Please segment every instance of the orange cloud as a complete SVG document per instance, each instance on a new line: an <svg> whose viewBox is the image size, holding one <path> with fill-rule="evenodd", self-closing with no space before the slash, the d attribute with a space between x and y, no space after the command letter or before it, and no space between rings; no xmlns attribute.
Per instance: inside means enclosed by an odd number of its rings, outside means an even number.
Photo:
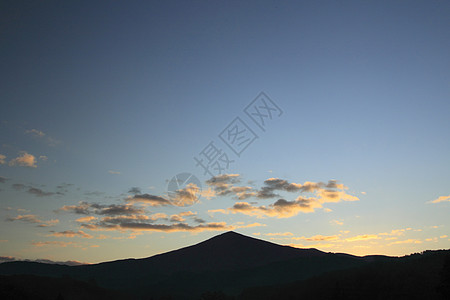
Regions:
<svg viewBox="0 0 450 300"><path fill-rule="evenodd" d="M330 223L341 226L344 224L342 221L337 220L333 220L331 221L330 222Z"/></svg>
<svg viewBox="0 0 450 300"><path fill-rule="evenodd" d="M337 235L326 236L322 235L314 235L316 236L308 237L295 237L291 239L298 240L315 241L329 241L338 240L339 238L339 236Z"/></svg>
<svg viewBox="0 0 450 300"><path fill-rule="evenodd" d="M346 241L350 242L366 240L379 239L381 238L377 235L373 234L366 234L364 235L360 235L352 237L346 239Z"/></svg>
<svg viewBox="0 0 450 300"><path fill-rule="evenodd" d="M21 166L35 168L37 167L36 162L36 157L24 151L21 151L19 156L13 159L9 162L9 166Z"/></svg>
<svg viewBox="0 0 450 300"><path fill-rule="evenodd" d="M50 246L66 247L69 245L74 245L74 243L72 242L53 241L46 241L44 242L33 242L32 245L37 247Z"/></svg>
<svg viewBox="0 0 450 300"><path fill-rule="evenodd" d="M56 232L52 233L51 236L60 237L81 237L90 239L94 237L93 236L82 231L81 230L77 231L67 230L69 231Z"/></svg>
<svg viewBox="0 0 450 300"><path fill-rule="evenodd" d="M422 243L422 241L415 239L407 239L409 240L398 241L390 243L389 245L400 244L404 244L411 243L418 244Z"/></svg>
<svg viewBox="0 0 450 300"><path fill-rule="evenodd" d="M85 223L86 223L96 220L97 218L93 216L86 216L88 217L83 217L76 219L76 222Z"/></svg>
<svg viewBox="0 0 450 300"><path fill-rule="evenodd" d="M172 193L171 198L171 203L176 206L185 206L192 205L196 202L197 202L201 193L199 187L193 183L189 183L187 186Z"/></svg>
<svg viewBox="0 0 450 300"><path fill-rule="evenodd" d="M429 203L432 203L448 202L450 201L450 195L448 196L441 196L434 200Z"/></svg>
<svg viewBox="0 0 450 300"><path fill-rule="evenodd" d="M168 215L164 213L156 213L150 216L150 218L151 220L155 221L159 219L167 219L168 217Z"/></svg>
<svg viewBox="0 0 450 300"><path fill-rule="evenodd" d="M267 236L293 236L293 233L289 232L281 232L279 233L270 233L264 234Z"/></svg>

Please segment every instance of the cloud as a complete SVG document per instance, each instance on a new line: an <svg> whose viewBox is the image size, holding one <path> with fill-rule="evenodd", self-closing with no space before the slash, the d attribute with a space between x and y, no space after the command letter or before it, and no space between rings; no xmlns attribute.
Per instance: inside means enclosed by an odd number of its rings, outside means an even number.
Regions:
<svg viewBox="0 0 450 300"><path fill-rule="evenodd" d="M141 215L128 215L108 217L104 217L96 223L85 223L81 224L81 228L97 231L121 231L130 230L134 232L145 231L176 232L191 232L216 231L233 230L237 228L246 228L260 226L266 226L260 223L228 225L224 222L213 222L207 223L196 217L196 213L189 211L187 211L171 216L170 221L175 222L172 224L156 224L155 221L162 219L167 220L167 215L162 213L157 213L151 216ZM185 222L187 218L192 218L197 225L191 225Z"/></svg>
<svg viewBox="0 0 450 300"><path fill-rule="evenodd" d="M322 189L318 190L317 194L319 197L319 201L322 203L346 201L358 201L359 199L358 197L347 194L345 191L338 191L327 189Z"/></svg>
<svg viewBox="0 0 450 300"><path fill-rule="evenodd" d="M168 225L164 224L155 224L147 222L123 219L104 219L100 222L95 224L83 224L82 227L87 229L94 230L117 230L121 231L125 230L142 231L178 232L186 231L191 232L214 231L233 230L234 227L226 224L225 222L210 223L193 226L189 225L185 223L177 223Z"/></svg>
<svg viewBox="0 0 450 300"><path fill-rule="evenodd" d="M217 187L226 186L230 184L239 183L240 181L240 175L238 174L220 174L222 175L215 176L210 179L206 181L206 184L210 186Z"/></svg>
<svg viewBox="0 0 450 300"><path fill-rule="evenodd" d="M279 233L270 233L264 234L267 236L293 236L293 233L289 232L281 232Z"/></svg>
<svg viewBox="0 0 450 300"><path fill-rule="evenodd" d="M8 178L0 176L0 183L5 183L8 179Z"/></svg>
<svg viewBox="0 0 450 300"><path fill-rule="evenodd" d="M24 222L31 223L42 223L42 221L35 215L19 215L13 218L12 217L8 218L7 217L7 221L13 221L20 220Z"/></svg>
<svg viewBox="0 0 450 300"><path fill-rule="evenodd" d="M0 155L0 165L2 165L6 163L6 156L1 154Z"/></svg>
<svg viewBox="0 0 450 300"><path fill-rule="evenodd" d="M136 187L131 187L128 192L129 193L135 195L140 194L142 193L140 188Z"/></svg>
<svg viewBox="0 0 450 300"><path fill-rule="evenodd" d="M171 196L171 203L176 206L186 206L191 205L198 201L200 194L200 188L196 185L194 183L190 183L183 188L184 189L179 189L173 192Z"/></svg>
<svg viewBox="0 0 450 300"><path fill-rule="evenodd" d="M92 216L89 216L85 217L81 217L77 219L76 218L76 222L83 223L88 223L97 219L96 217Z"/></svg>
<svg viewBox="0 0 450 300"><path fill-rule="evenodd" d="M360 235L352 237L345 239L348 242L362 241L365 240L380 239L380 237L378 235L374 234L366 234L364 235Z"/></svg>
<svg viewBox="0 0 450 300"><path fill-rule="evenodd" d="M185 211L187 212L182 212L178 215L183 216L193 216L197 214L198 213L195 213L191 211Z"/></svg>
<svg viewBox="0 0 450 300"><path fill-rule="evenodd" d="M115 175L119 175L122 173L119 171L109 170L108 173L111 174Z"/></svg>
<svg viewBox="0 0 450 300"><path fill-rule="evenodd" d="M32 135L36 137L44 137L45 135L45 133L39 130L35 129L30 129L32 130L26 130L26 133Z"/></svg>
<svg viewBox="0 0 450 300"><path fill-rule="evenodd" d="M256 192L251 192L253 188L245 186L244 187L236 186L232 185L240 182L240 174L223 174L221 175L215 176L205 182L207 185L213 188L213 190L216 194L218 196L234 195L238 197L238 199L243 200L248 198L252 196L256 196Z"/></svg>
<svg viewBox="0 0 450 300"><path fill-rule="evenodd" d="M293 192L300 191L302 186L301 184L295 183L290 183L286 180L278 178L270 178L264 181L265 186L262 187L260 191L257 192L257 197L261 199L265 199L269 198L278 197L279 195L273 192L278 190L282 191L283 190L289 192Z"/></svg>
<svg viewBox="0 0 450 300"><path fill-rule="evenodd" d="M338 220L333 220L331 221L330 222L330 223L341 226L344 224L342 221Z"/></svg>
<svg viewBox="0 0 450 300"><path fill-rule="evenodd" d="M27 189L27 193L34 195L38 197L42 197L51 196L57 194L61 195L63 193L59 191L57 193L51 192L46 192L41 189L30 186L25 185L20 183L16 183L11 185L14 190L20 191L26 189Z"/></svg>
<svg viewBox="0 0 450 300"><path fill-rule="evenodd" d="M50 246L66 247L70 245L74 245L74 243L72 242L54 241L47 241L43 242L33 242L31 243L32 245L37 247Z"/></svg>
<svg viewBox="0 0 450 300"><path fill-rule="evenodd" d="M171 202L167 199L159 196L147 194L136 194L133 196L129 196L126 200L126 201L131 202L138 202L146 204L152 206L164 206L171 205Z"/></svg>
<svg viewBox="0 0 450 300"><path fill-rule="evenodd" d="M441 196L438 198L428 203L435 203L446 202L450 202L450 195L448 196Z"/></svg>
<svg viewBox="0 0 450 300"><path fill-rule="evenodd" d="M307 213L314 212L315 208L322 207L319 203L312 198L307 198L299 197L293 201L288 201L284 199L279 199L274 203L268 206L254 206L247 202L238 202L232 207L227 210L233 213L240 213L251 216L255 216L259 218L266 217L286 218L291 217L296 215L300 212Z"/></svg>
<svg viewBox="0 0 450 300"><path fill-rule="evenodd" d="M56 146L56 145L61 143L62 142L49 136L45 133L42 131L35 129L29 129L31 130L27 130L24 132L33 136L33 137L38 138L45 139L45 140L49 146Z"/></svg>
<svg viewBox="0 0 450 300"><path fill-rule="evenodd" d="M56 211L67 211L78 214L90 214L91 212L90 210L91 206L89 203L81 201L78 205L65 205Z"/></svg>
<svg viewBox="0 0 450 300"><path fill-rule="evenodd" d="M39 224L36 226L41 227L47 227L52 226L60 222L57 219L53 220L44 221L40 220L38 216L36 215L30 214L28 215L19 215L15 217L9 217L5 220L8 221L12 221L10 222L16 221L20 221L33 224Z"/></svg>
<svg viewBox="0 0 450 300"><path fill-rule="evenodd" d="M83 193L84 195L89 196L93 196L98 197L104 194L103 192L97 191L87 191Z"/></svg>
<svg viewBox="0 0 450 300"><path fill-rule="evenodd" d="M39 197L51 196L55 194L56 193L50 192L45 192L42 190L38 188L30 187L27 192L36 196Z"/></svg>
<svg viewBox="0 0 450 300"><path fill-rule="evenodd" d="M0 256L0 263L9 262L16 261L16 258L11 256Z"/></svg>
<svg viewBox="0 0 450 300"><path fill-rule="evenodd" d="M45 161L49 160L48 159L48 157L44 155L39 156L39 159Z"/></svg>
<svg viewBox="0 0 450 300"><path fill-rule="evenodd" d="M22 166L26 167L35 168L37 167L36 162L36 158L35 156L24 151L19 152L19 156L13 159L9 162L9 166Z"/></svg>
<svg viewBox="0 0 450 300"><path fill-rule="evenodd" d="M179 215L175 215L177 214L173 215L170 217L170 221L173 222L182 222L186 221L186 219Z"/></svg>
<svg viewBox="0 0 450 300"><path fill-rule="evenodd" d="M16 183L11 185L13 189L17 190L21 190L27 187L23 184L17 183Z"/></svg>
<svg viewBox="0 0 450 300"><path fill-rule="evenodd" d="M88 203L83 201L76 205L66 205L62 207L56 211L66 211L78 214L87 214L110 215L121 215L140 214L145 212L145 210L141 208L136 207L132 204L124 204L119 205L113 204L107 205L103 205L95 203Z"/></svg>
<svg viewBox="0 0 450 300"><path fill-rule="evenodd" d="M261 224L261 223L260 223L257 222L253 223L245 225L236 225L235 228L246 228L259 227L263 227L267 226L265 224Z"/></svg>
<svg viewBox="0 0 450 300"><path fill-rule="evenodd" d="M178 214L171 215L170 220L172 222L182 222L186 221L185 217L192 217L196 216L197 213L195 213L191 211L185 211L187 212L182 212ZM195 221L198 223L203 223L205 222L201 219L195 217L194 220Z"/></svg>
<svg viewBox="0 0 450 300"><path fill-rule="evenodd" d="M405 235L404 234L407 229L394 229L396 230L391 230L391 232L389 232L379 233L379 235L397 236Z"/></svg>
<svg viewBox="0 0 450 300"><path fill-rule="evenodd" d="M356 201L360 199L358 197L347 194L345 190L349 189L335 180L329 180L328 183L318 182L311 182L307 181L302 184L298 183L288 182L287 180L278 178L270 178L264 181L264 185L259 190L248 186L236 186L235 184L240 183L240 174L225 174L213 177L209 180L205 182L213 188L217 196L225 196L229 195L234 196L239 200L244 200L253 197L260 199L269 199L281 196L276 192L287 192L292 193L296 192L303 193L314 193L318 202L322 203L348 201Z"/></svg>
<svg viewBox="0 0 450 300"><path fill-rule="evenodd" d="M130 204L121 205L117 205L113 204L111 205L106 205L108 206L100 205L96 206L96 213L102 215L121 215L138 214L146 212L143 208L138 208Z"/></svg>
<svg viewBox="0 0 450 300"><path fill-rule="evenodd" d="M76 231L68 230L66 231L58 232L54 232L50 235L52 236L59 237L79 237L91 239L93 236L84 232L80 230Z"/></svg>
<svg viewBox="0 0 450 300"><path fill-rule="evenodd" d="M152 220L155 221L160 219L165 220L169 219L168 218L168 215L164 213L156 213L150 216L151 221Z"/></svg>
<svg viewBox="0 0 450 300"><path fill-rule="evenodd" d="M295 237L291 239L298 240L315 241L329 241L338 240L339 238L339 236L337 235L326 236L322 235L314 235L316 236L308 237Z"/></svg>
<svg viewBox="0 0 450 300"><path fill-rule="evenodd" d="M397 241L393 242L388 245L403 244L409 244L411 243L418 244L422 243L422 241L415 239L407 239L409 240Z"/></svg>

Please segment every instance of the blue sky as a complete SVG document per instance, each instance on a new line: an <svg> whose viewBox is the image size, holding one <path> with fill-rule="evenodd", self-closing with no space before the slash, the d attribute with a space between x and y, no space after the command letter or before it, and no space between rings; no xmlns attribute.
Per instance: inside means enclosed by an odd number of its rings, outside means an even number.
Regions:
<svg viewBox="0 0 450 300"><path fill-rule="evenodd" d="M120 1L112 3L84 1L71 3L48 1L44 3L4 2L1 9L0 72L1 123L0 176L4 179L0 186L0 255L26 259L43 258L92 262L129 257L144 257L194 243L229 229L275 242L336 252L401 255L426 249L450 248L448 210L450 153L449 48L449 4L442 1L303 1L299 2L247 1ZM267 179L274 178L304 186L306 182L325 183L335 180L349 189L337 189L359 200L331 202L321 199L317 189L313 193L278 191L276 198L261 199L255 196L238 200L235 191L223 196L193 160L212 141L234 161L226 171L229 186L250 187L253 192L261 190ZM113 216L91 207L84 215L67 208L83 202L104 206L119 205L145 210L136 214L120 214L130 217L166 214L166 219L151 220L153 224L198 226L204 224L225 222L226 227L177 231L122 229L107 230L85 226ZM203 191L209 190L213 195L189 206L159 205L131 201L131 187L138 187L141 193L168 199L167 184L172 177L183 172L193 173L202 183ZM236 203L247 202L256 213L259 207L273 208L279 198L295 204L298 197L312 197L321 205L312 212L299 211L290 217L250 215L232 209ZM238 116L258 137L238 158L218 136ZM284 113L268 121L264 132L243 111L263 91ZM170 216L189 211L197 215L184 217L185 221L170 220ZM89 216L98 218L85 223L74 220ZM227 213L210 213L221 208Z"/></svg>

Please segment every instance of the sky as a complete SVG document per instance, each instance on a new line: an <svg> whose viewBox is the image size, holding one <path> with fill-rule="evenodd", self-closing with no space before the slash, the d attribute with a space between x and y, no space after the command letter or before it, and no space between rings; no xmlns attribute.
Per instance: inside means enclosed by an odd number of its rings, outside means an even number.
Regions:
<svg viewBox="0 0 450 300"><path fill-rule="evenodd" d="M450 3L446 1L25 1L1 1L0 14L0 259L44 259L93 263L131 257L141 258L191 245L230 230L283 245L359 255L382 254L399 256L431 249L450 249L450 135L450 34Z"/></svg>

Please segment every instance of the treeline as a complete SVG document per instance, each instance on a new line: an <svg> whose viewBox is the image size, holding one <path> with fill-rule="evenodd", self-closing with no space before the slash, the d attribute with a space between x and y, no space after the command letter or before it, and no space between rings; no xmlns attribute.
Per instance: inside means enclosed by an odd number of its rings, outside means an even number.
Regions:
<svg viewBox="0 0 450 300"><path fill-rule="evenodd" d="M364 266L342 271L335 271L305 280L283 285L260 287L247 289L240 295L239 299L327 299L345 299L349 300L356 299L380 300L397 299L415 299L419 300L430 299L450 299L450 251L440 250L442 251L428 251L392 260L377 261Z"/></svg>

